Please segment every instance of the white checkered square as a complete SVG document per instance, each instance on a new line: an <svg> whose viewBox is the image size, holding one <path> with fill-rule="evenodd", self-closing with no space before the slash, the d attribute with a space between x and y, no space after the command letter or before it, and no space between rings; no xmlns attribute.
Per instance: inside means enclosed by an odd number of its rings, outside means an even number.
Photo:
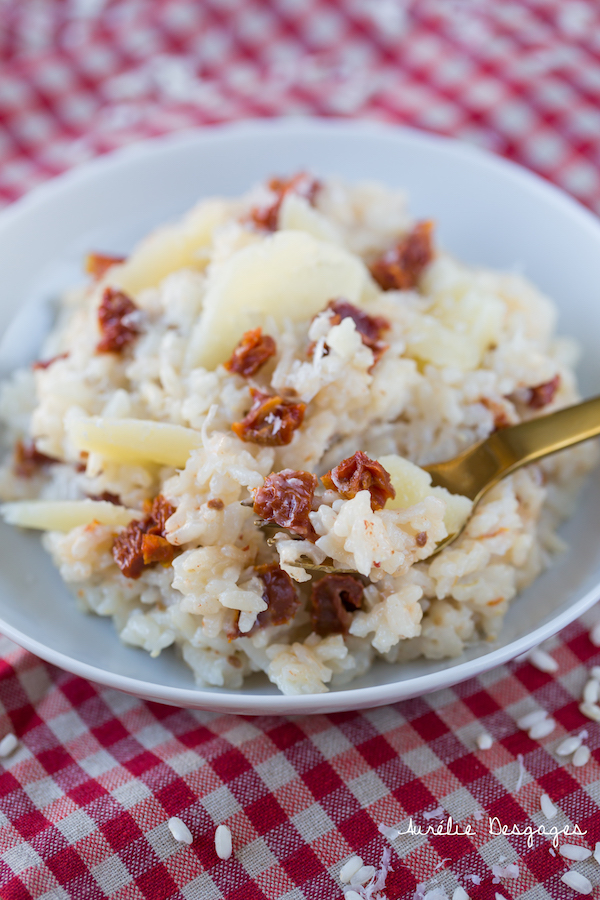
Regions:
<svg viewBox="0 0 600 900"><path fill-rule="evenodd" d="M261 763L255 766L256 771L268 789L272 792L276 791L285 785L297 779L298 775L295 769L282 753L279 753Z"/></svg>
<svg viewBox="0 0 600 900"><path fill-rule="evenodd" d="M56 823L56 827L70 844L74 844L78 841L84 839L96 830L97 824L87 814L83 809L79 809L68 815L60 819Z"/></svg>
<svg viewBox="0 0 600 900"><path fill-rule="evenodd" d="M115 854L92 868L91 873L100 887L108 897L132 882L132 877L129 871L116 854Z"/></svg>
<svg viewBox="0 0 600 900"><path fill-rule="evenodd" d="M29 869L42 863L42 859L29 843L24 842L4 852L1 857L2 861L8 866L11 871L17 875Z"/></svg>
<svg viewBox="0 0 600 900"><path fill-rule="evenodd" d="M329 817L318 803L315 803L294 815L291 820L306 843L310 843L317 839L334 830L335 826Z"/></svg>
<svg viewBox="0 0 600 900"><path fill-rule="evenodd" d="M210 792L199 800L214 821L219 822L224 821L241 810L241 806L227 786L223 785L214 791Z"/></svg>

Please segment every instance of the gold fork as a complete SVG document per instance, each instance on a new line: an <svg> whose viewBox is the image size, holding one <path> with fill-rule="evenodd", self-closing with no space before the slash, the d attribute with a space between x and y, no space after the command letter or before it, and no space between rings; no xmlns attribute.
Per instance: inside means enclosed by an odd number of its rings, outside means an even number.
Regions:
<svg viewBox="0 0 600 900"><path fill-rule="evenodd" d="M453 459L423 467L431 476L433 486L444 487L451 493L464 495L473 501L473 510L487 492L502 479L523 466L567 448L600 435L600 396L512 426L497 430L484 440L470 447ZM329 558L319 565L301 557L300 564L308 570L331 573L353 571L335 567ZM468 518L460 529L440 542L429 558L438 553L458 538L468 523ZM260 520L256 523L267 532L287 532L292 537L297 537L280 526ZM272 544L275 537L271 536L267 541Z"/></svg>

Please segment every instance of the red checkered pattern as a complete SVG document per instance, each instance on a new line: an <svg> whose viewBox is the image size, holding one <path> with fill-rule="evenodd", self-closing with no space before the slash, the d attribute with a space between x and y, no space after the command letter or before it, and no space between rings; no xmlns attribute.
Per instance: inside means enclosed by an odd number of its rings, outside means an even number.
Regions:
<svg viewBox="0 0 600 900"><path fill-rule="evenodd" d="M341 900L339 866L351 853L376 866L387 843L377 825L437 824L451 815L467 835L404 836L392 842L392 868L384 888L388 900L412 900L438 885L449 896L460 883L474 900L571 900L574 893L559 880L568 865L545 838L489 834L488 815L522 828L544 824L539 798L546 791L561 810L552 823L589 832L576 842L591 846L600 838L600 726L584 720L577 706L588 667L600 659L580 622L555 639L552 651L560 666L558 676L544 675L527 663L513 663L449 690L370 712L294 718L245 718L177 710L97 687L47 665L5 641L0 647L0 737L11 730L21 739L19 749L0 764L0 897L4 900ZM594 0L25 0L0 0L0 201L7 203L44 179L89 158L145 136L242 117L302 114L372 117L434 130L481 144L536 170L600 211L600 5ZM561 736L587 727L592 760L578 770L554 753ZM515 719L539 704L555 716L559 728L541 742L516 729ZM215 856L214 829L222 821L232 829L234 854L226 863ZM174 841L165 823L173 814L182 817L195 837L191 847ZM519 862L519 878L493 878L492 864ZM599 890L600 866L590 860L576 866ZM484 728L495 737L492 750L476 750L476 737ZM423 817L440 805L445 812L442 820Z"/></svg>

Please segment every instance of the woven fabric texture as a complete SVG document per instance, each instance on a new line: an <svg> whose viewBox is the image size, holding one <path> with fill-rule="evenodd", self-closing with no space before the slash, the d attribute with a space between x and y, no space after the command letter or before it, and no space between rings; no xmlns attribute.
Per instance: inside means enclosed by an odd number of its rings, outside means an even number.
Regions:
<svg viewBox="0 0 600 900"><path fill-rule="evenodd" d="M560 671L546 675L527 662L515 662L448 690L373 711L295 718L248 718L178 710L98 687L48 665L5 640L0 645L0 737L13 731L20 746L0 763L0 898L9 900L341 900L340 865L354 853L377 867L386 846L393 851L383 896L390 900L444 900L461 884L473 900L570 900L576 895L560 879L571 865L590 879L599 897L600 867L594 859L569 864L545 835L532 834L539 826L580 829L586 836L560 839L592 848L600 837L600 726L583 717L578 705L588 670L600 657L587 634L593 613L548 644ZM424 128L475 142L541 173L598 212L600 207L600 6L593 0L107 0L0 0L0 202L8 203L47 178L89 158L144 137L244 117L309 114L374 118ZM580 769L555 753L562 737L585 729L592 760ZM534 741L515 721L540 705L558 722L550 736ZM449 815L464 834L403 835L389 842L377 826L450 830ZM220 822L230 826L234 855L224 862L215 853L214 832ZM176 844L166 824L170 816L180 816L193 834L193 845ZM540 810L540 795L547 792L560 811L549 821ZM479 750L476 739L484 729L495 738L491 749ZM499 823L525 833L495 835Z"/></svg>

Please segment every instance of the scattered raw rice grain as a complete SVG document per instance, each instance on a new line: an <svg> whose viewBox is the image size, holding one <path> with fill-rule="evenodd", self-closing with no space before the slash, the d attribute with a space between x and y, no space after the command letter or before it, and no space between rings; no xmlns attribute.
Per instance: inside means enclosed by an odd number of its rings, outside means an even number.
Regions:
<svg viewBox="0 0 600 900"><path fill-rule="evenodd" d="M592 889L592 884L586 877L575 871L571 870L564 873L561 877L562 882L577 892L586 895L591 893Z"/></svg>
<svg viewBox="0 0 600 900"><path fill-rule="evenodd" d="M590 671L590 677L598 681L600 681L600 666L593 666Z"/></svg>
<svg viewBox="0 0 600 900"><path fill-rule="evenodd" d="M557 661L547 652L539 647L535 647L529 654L529 661L534 667L543 672L549 674L557 672L559 668Z"/></svg>
<svg viewBox="0 0 600 900"><path fill-rule="evenodd" d="M556 854L553 848L551 847L550 846L549 851L550 855L554 857L556 857Z"/></svg>
<svg viewBox="0 0 600 900"><path fill-rule="evenodd" d="M440 805L434 809L430 811L425 811L422 816L427 820L434 818L440 818L444 816L445 812L444 808Z"/></svg>
<svg viewBox="0 0 600 900"><path fill-rule="evenodd" d="M363 900L363 898L357 892L353 890L350 890L346 892L344 896L346 900Z"/></svg>
<svg viewBox="0 0 600 900"><path fill-rule="evenodd" d="M491 748L493 744L493 739L491 735L486 732L482 732L477 738L477 744L480 750L486 750Z"/></svg>
<svg viewBox="0 0 600 900"><path fill-rule="evenodd" d="M592 851L587 848L571 844L563 844L559 849L560 854L567 859L575 861L582 861L587 859L592 855Z"/></svg>
<svg viewBox="0 0 600 900"><path fill-rule="evenodd" d="M583 745L577 749L573 756L572 762L575 767L581 767L587 764L591 756L591 752L588 746Z"/></svg>
<svg viewBox="0 0 600 900"><path fill-rule="evenodd" d="M360 870L363 866L363 859L359 856L355 855L348 860L341 868L339 877L342 883L349 883L354 874Z"/></svg>
<svg viewBox="0 0 600 900"><path fill-rule="evenodd" d="M493 883L499 883L500 878L505 878L518 879L520 875L519 865L515 863L510 863L505 866L493 864L492 867L492 873L494 876Z"/></svg>
<svg viewBox="0 0 600 900"><path fill-rule="evenodd" d="M546 719L548 715L547 711L541 709L537 709L523 716L517 720L517 724L518 728L525 731L537 723Z"/></svg>
<svg viewBox="0 0 600 900"><path fill-rule="evenodd" d="M595 860L600 864L600 841L595 843L595 848L593 854Z"/></svg>
<svg viewBox="0 0 600 900"><path fill-rule="evenodd" d="M366 884L375 874L376 870L374 866L371 865L367 866L363 866L356 871L350 878L350 884L353 886Z"/></svg>
<svg viewBox="0 0 600 900"><path fill-rule="evenodd" d="M579 708L583 715L592 720L596 722L600 722L600 705L592 703L586 703L584 702L579 705Z"/></svg>
<svg viewBox="0 0 600 900"><path fill-rule="evenodd" d="M495 892L495 900L506 900L506 898L502 895L497 892Z"/></svg>
<svg viewBox="0 0 600 900"><path fill-rule="evenodd" d="M480 885L481 883L481 878L479 875L475 874L467 874L469 875L465 875L465 878L469 879L476 885Z"/></svg>
<svg viewBox="0 0 600 900"><path fill-rule="evenodd" d="M586 684L583 691L583 701L586 703L596 704L600 695L600 683L594 679L590 679Z"/></svg>
<svg viewBox="0 0 600 900"><path fill-rule="evenodd" d="M187 825L178 817L171 817L168 821L168 827L174 839L179 842L191 845L193 841L193 837Z"/></svg>
<svg viewBox="0 0 600 900"><path fill-rule="evenodd" d="M463 887L459 885L454 891L452 896L452 900L469 900L468 894Z"/></svg>
<svg viewBox="0 0 600 900"><path fill-rule="evenodd" d="M598 622L591 630L589 634L590 640L595 647L600 647L600 622Z"/></svg>
<svg viewBox="0 0 600 900"><path fill-rule="evenodd" d="M230 829L225 825L222 824L217 827L215 834L215 847L218 857L223 860L226 860L230 858L232 854L232 837Z"/></svg>
<svg viewBox="0 0 600 900"><path fill-rule="evenodd" d="M521 789L525 772L523 756L522 754L517 754L517 759L519 766L519 774L515 790L517 793Z"/></svg>
<svg viewBox="0 0 600 900"><path fill-rule="evenodd" d="M541 809L545 817L548 819L554 818L557 815L558 809L554 804L548 794L545 793L541 795L540 801Z"/></svg>
<svg viewBox="0 0 600 900"><path fill-rule="evenodd" d="M19 743L17 737L13 734L9 732L0 742L0 758L6 758L15 751Z"/></svg>
<svg viewBox="0 0 600 900"><path fill-rule="evenodd" d="M389 826L382 824L378 824L378 831L386 838L391 841L395 840L400 834L399 830Z"/></svg>
<svg viewBox="0 0 600 900"><path fill-rule="evenodd" d="M555 720L551 718L548 718L533 725L528 732L529 737L534 740L538 740L548 736L553 731L556 726Z"/></svg>
<svg viewBox="0 0 600 900"><path fill-rule="evenodd" d="M569 736L560 743L555 752L560 756L567 756L576 751L582 745L582 738L579 734L575 736Z"/></svg>

